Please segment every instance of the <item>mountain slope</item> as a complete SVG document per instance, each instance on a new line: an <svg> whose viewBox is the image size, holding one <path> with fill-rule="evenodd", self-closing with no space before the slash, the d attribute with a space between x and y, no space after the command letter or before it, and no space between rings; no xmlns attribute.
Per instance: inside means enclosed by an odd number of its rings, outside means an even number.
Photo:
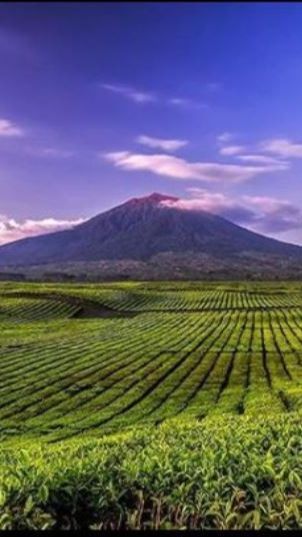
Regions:
<svg viewBox="0 0 302 537"><path fill-rule="evenodd" d="M302 248L265 237L247 230L220 217L206 212L183 210L173 207L173 203L168 206L164 203L177 201L177 198L155 194L142 198L135 198L121 205L103 213L71 229L40 236L23 239L0 247L0 266L24 266L54 263L77 262L87 262L103 260L128 260L147 261L154 257L167 252L184 255L188 252L191 259L193 255L205 254L218 259L231 260L235 257L249 255L277 256L287 261L290 259L302 261Z"/></svg>

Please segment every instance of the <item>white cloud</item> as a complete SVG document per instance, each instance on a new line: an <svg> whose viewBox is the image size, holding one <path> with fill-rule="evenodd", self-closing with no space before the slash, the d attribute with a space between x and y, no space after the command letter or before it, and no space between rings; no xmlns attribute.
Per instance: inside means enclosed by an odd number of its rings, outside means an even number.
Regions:
<svg viewBox="0 0 302 537"><path fill-rule="evenodd" d="M285 200L280 200L280 199L268 196L250 196L246 195L241 198L251 205L252 205L263 211L265 213L272 213L280 209L284 210L288 209L291 213L293 209L293 204Z"/></svg>
<svg viewBox="0 0 302 537"><path fill-rule="evenodd" d="M28 219L21 222L3 215L0 215L0 244L2 244L18 240L26 237L39 235L70 228L83 222L83 219L71 220L59 220L52 218L46 218L39 220Z"/></svg>
<svg viewBox="0 0 302 537"><path fill-rule="evenodd" d="M9 120L3 118L1 119L0 120L0 136L5 137L19 137L24 135L24 132L22 128L13 123Z"/></svg>
<svg viewBox="0 0 302 537"><path fill-rule="evenodd" d="M130 87L110 84L101 84L101 87L106 90L119 94L137 103L143 104L150 102L155 102L157 99L153 93L140 91Z"/></svg>
<svg viewBox="0 0 302 537"><path fill-rule="evenodd" d="M234 145L232 146L225 146L220 149L220 154L225 155L231 156L236 155L244 151L245 151L245 147L241 145Z"/></svg>
<svg viewBox="0 0 302 537"><path fill-rule="evenodd" d="M253 147L248 148L241 145L230 145L230 142L234 139L234 135L229 132L225 132L217 136L217 141L220 146L219 152L223 155L236 155L246 150L248 154L239 156L237 158L243 161L250 162L256 162L264 164L271 164L280 162L277 158L302 158L302 143L297 143L285 138L273 138L260 142ZM262 153L272 153L276 158L265 155L261 154Z"/></svg>
<svg viewBox="0 0 302 537"><path fill-rule="evenodd" d="M262 142L260 146L263 151L275 154L282 157L289 158L302 158L302 143L294 143L287 139L279 138L281 139L273 139Z"/></svg>
<svg viewBox="0 0 302 537"><path fill-rule="evenodd" d="M232 133L228 132L224 132L217 136L217 141L220 143L227 143L231 141L234 137Z"/></svg>
<svg viewBox="0 0 302 537"><path fill-rule="evenodd" d="M148 171L157 175L166 176L172 179L185 180L192 179L212 182L225 180L231 182L239 182L248 180L260 174L287 169L287 165L283 164L267 166L249 166L222 164L210 162L190 162L184 159L165 154L157 154L149 155L132 153L128 151L122 151L120 152L112 152L100 155L115 166L122 169L129 170L137 170Z"/></svg>
<svg viewBox="0 0 302 537"><path fill-rule="evenodd" d="M302 229L302 213L301 208L286 200L282 200L271 197L253 196L242 196L242 200L257 211L258 211L258 215L255 219L255 225L257 230L265 232L278 233L294 229Z"/></svg>
<svg viewBox="0 0 302 537"><path fill-rule="evenodd" d="M244 162L250 162L270 165L271 164L279 164L283 162L275 158L269 156L256 154L248 154L246 155L237 155L237 157L236 158Z"/></svg>
<svg viewBox="0 0 302 537"><path fill-rule="evenodd" d="M209 212L218 214L222 212L226 207L234 207L234 202L229 198L222 193L213 193L208 191L204 189L196 188L191 188L186 190L194 196L190 199L166 200L161 202L162 205L173 207L177 207L181 209L194 210L203 210Z"/></svg>
<svg viewBox="0 0 302 537"><path fill-rule="evenodd" d="M156 138L144 135L140 135L136 140L140 144L147 146L151 148L159 148L166 151L175 151L188 144L188 140L170 139L166 139Z"/></svg>
<svg viewBox="0 0 302 537"><path fill-rule="evenodd" d="M267 233L278 236L278 234L291 230L298 229L302 229L302 212L300 208L287 200L282 200L267 196L242 196L237 198L232 198L222 193L213 193L204 189L196 188L187 189L191 196L189 199L169 200L161 202L161 205L186 210L204 211L216 214L245 227L257 232Z"/></svg>
<svg viewBox="0 0 302 537"><path fill-rule="evenodd" d="M204 189L196 188L190 188L186 190L190 193L191 198L187 199L180 199L176 201L167 200L162 202L162 205L177 208L182 210L197 211L204 211L221 216L236 223L244 224L248 224L254 221L255 216L254 211L249 208L247 204L243 203L242 200L237 200L229 197L222 193L216 193L210 192Z"/></svg>
<svg viewBox="0 0 302 537"><path fill-rule="evenodd" d="M104 89L113 93L120 94L120 95L133 101L140 104L151 103L157 103L163 105L171 105L180 108L188 109L191 108L197 109L201 108L205 108L208 106L206 104L198 102L188 98L182 97L166 97L157 95L153 92L147 91L142 91L128 86L113 84L101 83L99 86Z"/></svg>

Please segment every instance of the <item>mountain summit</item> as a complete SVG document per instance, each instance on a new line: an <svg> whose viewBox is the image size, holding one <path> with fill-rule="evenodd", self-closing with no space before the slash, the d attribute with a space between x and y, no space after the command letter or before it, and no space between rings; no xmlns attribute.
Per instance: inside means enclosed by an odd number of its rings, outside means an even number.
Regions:
<svg viewBox="0 0 302 537"><path fill-rule="evenodd" d="M150 194L149 196L138 198L133 198L126 202L126 204L135 204L135 203L139 205L144 204L157 204L162 202L169 201L175 202L179 200L179 198L167 195L160 194L155 192L155 193Z"/></svg>
<svg viewBox="0 0 302 537"><path fill-rule="evenodd" d="M177 207L178 198L153 192L150 196L132 199L85 222L71 229L40 236L23 239L0 247L0 266L22 266L84 262L129 260L147 263L158 263L161 258L172 260L169 266L173 278L173 256L182 259L182 263L194 264L194 259L209 259L212 266L226 265L233 266L247 265L247 259L252 259L261 269L262 259L280 261L282 265L292 262L302 261L302 248L275 240L247 230L219 216L202 211L182 209Z"/></svg>

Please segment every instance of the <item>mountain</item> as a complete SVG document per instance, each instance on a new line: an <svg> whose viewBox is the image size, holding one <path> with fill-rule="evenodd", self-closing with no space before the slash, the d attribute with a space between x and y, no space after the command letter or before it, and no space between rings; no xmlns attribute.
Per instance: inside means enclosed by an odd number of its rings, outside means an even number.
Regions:
<svg viewBox="0 0 302 537"><path fill-rule="evenodd" d="M86 263L105 262L113 267L136 262L145 267L163 266L172 278L175 265L183 267L199 267L198 271L210 268L213 272L220 267L230 270L242 267L246 270L251 266L260 271L264 265L270 266L277 261L280 267L300 266L302 259L302 247L281 242L247 230L219 216L203 211L181 209L174 205L178 198L155 193L150 196L132 199L77 226L72 229L24 239L0 246L0 267L25 267L47 265L59 266Z"/></svg>

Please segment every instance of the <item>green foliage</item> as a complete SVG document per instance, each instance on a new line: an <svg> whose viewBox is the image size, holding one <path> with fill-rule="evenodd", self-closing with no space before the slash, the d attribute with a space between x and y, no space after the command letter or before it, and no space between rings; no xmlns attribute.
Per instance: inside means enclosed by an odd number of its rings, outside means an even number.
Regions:
<svg viewBox="0 0 302 537"><path fill-rule="evenodd" d="M162 528L215 528L219 529L302 528L302 436L301 413L302 389L302 287L300 283L234 283L222 284L191 282L122 282L99 285L2 283L0 287L0 529L93 528ZM89 301L97 305L98 318L81 317L82 305Z"/></svg>
<svg viewBox="0 0 302 537"><path fill-rule="evenodd" d="M301 416L295 413L275 415L257 419L241 416L207 418L203 421L174 419L157 428L147 427L98 439L79 439L50 445L28 442L21 449L19 444L1 447L0 454L0 529L87 528L126 528L130 529L209 528L223 529L302 528L302 488L301 471L302 429Z"/></svg>

